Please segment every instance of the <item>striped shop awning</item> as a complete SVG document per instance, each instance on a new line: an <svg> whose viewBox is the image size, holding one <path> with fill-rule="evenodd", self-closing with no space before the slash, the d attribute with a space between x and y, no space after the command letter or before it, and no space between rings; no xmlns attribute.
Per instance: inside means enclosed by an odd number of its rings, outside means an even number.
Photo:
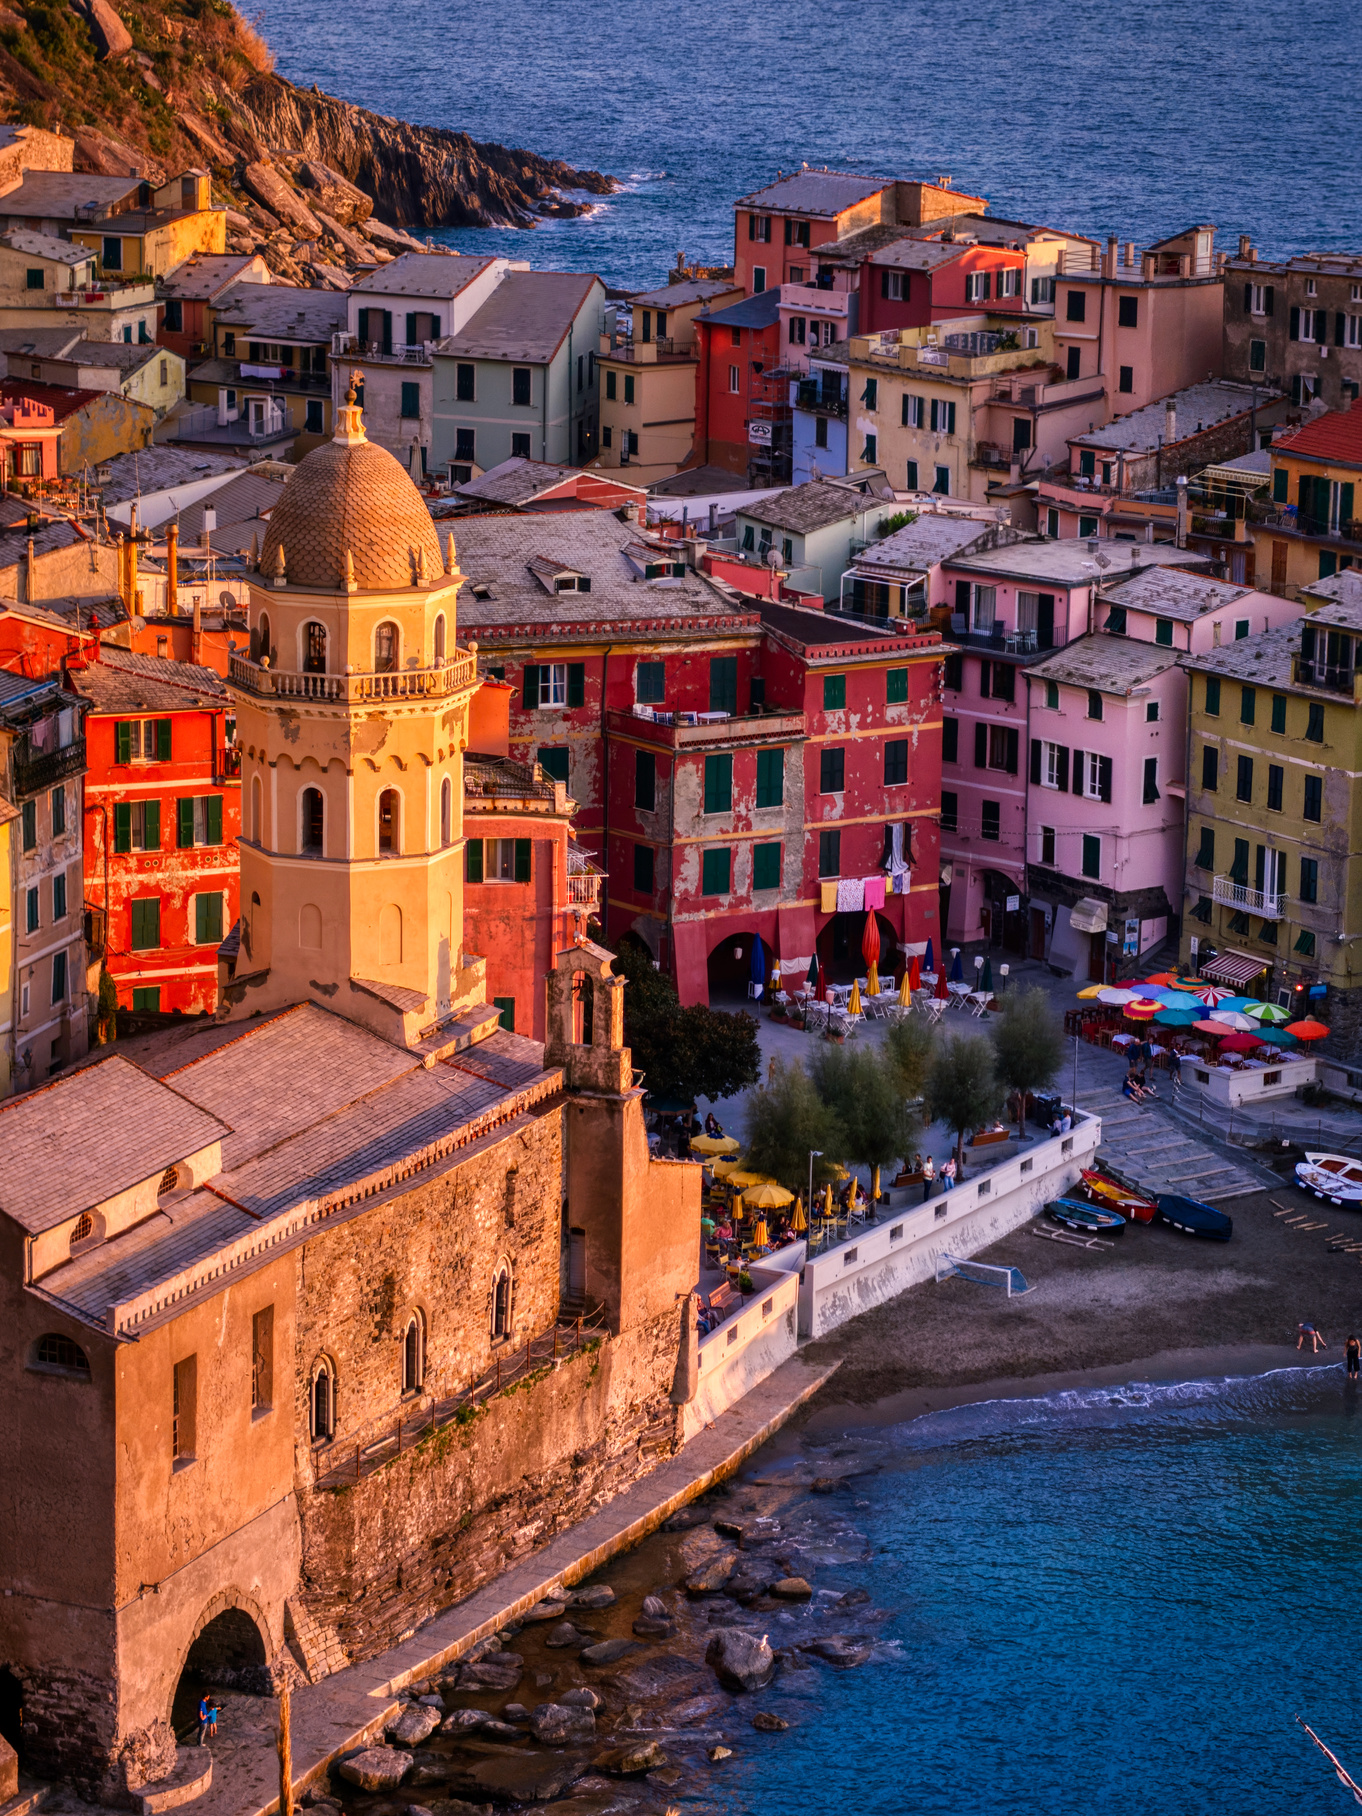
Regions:
<svg viewBox="0 0 1362 1816"><path fill-rule="evenodd" d="M1200 966L1200 975L1209 980L1237 986L1246 985L1268 969L1268 961L1240 952L1228 950Z"/></svg>

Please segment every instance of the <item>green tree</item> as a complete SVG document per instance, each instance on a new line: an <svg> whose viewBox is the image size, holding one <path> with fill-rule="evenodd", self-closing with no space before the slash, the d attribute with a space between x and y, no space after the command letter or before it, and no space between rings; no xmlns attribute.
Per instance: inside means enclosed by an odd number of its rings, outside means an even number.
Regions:
<svg viewBox="0 0 1362 1816"><path fill-rule="evenodd" d="M878 1045L854 1049L825 1043L811 1060L811 1078L819 1097L830 1107L845 1133L845 1158L872 1169L872 1200L879 1196L879 1169L908 1154L918 1133L918 1119L908 1105L897 1065Z"/></svg>
<svg viewBox="0 0 1362 1816"><path fill-rule="evenodd" d="M917 1103L922 1099L927 1078L934 1060L938 1043L937 1031L920 1016L910 1015L891 1022L886 1029L883 1045L885 1057L895 1070L902 1096L910 1103Z"/></svg>
<svg viewBox="0 0 1362 1816"><path fill-rule="evenodd" d="M997 1076L993 1045L986 1036L962 1035L943 1041L927 1078L924 1099L927 1116L956 1132L956 1166L963 1166L964 1131L982 1126L996 1117L1003 1103L1004 1089Z"/></svg>
<svg viewBox="0 0 1362 1816"><path fill-rule="evenodd" d="M730 1014L699 1005L682 1008L674 983L654 966L644 946L633 940L623 941L615 958L615 970L627 980L624 1011L624 1036L636 1068L644 1073L645 1088L654 1096L679 1098L688 1103L700 1097L714 1101L734 1094L759 1081L761 1060L756 1019L744 1012Z"/></svg>
<svg viewBox="0 0 1362 1816"><path fill-rule="evenodd" d="M847 1157L846 1134L833 1108L823 1100L802 1064L775 1061L769 1084L748 1094L744 1110L745 1143L744 1165L753 1171L770 1175L788 1189L802 1195L808 1191L810 1152L821 1149L821 1158L814 1160L814 1189L835 1179L837 1164Z"/></svg>
<svg viewBox="0 0 1362 1816"><path fill-rule="evenodd" d="M1002 1010L992 1028L998 1076L1003 1083L1018 1095L1021 1132L1025 1132L1025 1096L1051 1084L1058 1072L1064 1056L1063 1037L1060 1023L1044 990L1032 986L1007 993L1002 1000Z"/></svg>

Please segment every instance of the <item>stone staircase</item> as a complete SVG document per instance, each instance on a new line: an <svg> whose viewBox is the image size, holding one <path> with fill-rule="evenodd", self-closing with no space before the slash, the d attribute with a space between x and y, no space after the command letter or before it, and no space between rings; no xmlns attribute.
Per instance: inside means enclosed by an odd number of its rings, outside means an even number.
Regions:
<svg viewBox="0 0 1362 1816"><path fill-rule="evenodd" d="M1251 1164L1241 1164L1187 1131L1178 1117L1157 1104L1138 1105L1113 1088L1100 1088L1080 1093L1079 1109L1100 1115L1103 1126L1098 1156L1150 1189L1214 1201L1261 1191L1274 1181ZM1166 1080L1160 1077L1159 1089L1168 1089Z"/></svg>
<svg viewBox="0 0 1362 1816"><path fill-rule="evenodd" d="M285 1605L285 1644L309 1683L316 1684L349 1666L350 1660L334 1628L316 1619L301 1598L289 1597Z"/></svg>
<svg viewBox="0 0 1362 1816"><path fill-rule="evenodd" d="M50 1787L21 1777L18 1781L17 1793L0 1803L0 1816L32 1816L42 1808L49 1795Z"/></svg>

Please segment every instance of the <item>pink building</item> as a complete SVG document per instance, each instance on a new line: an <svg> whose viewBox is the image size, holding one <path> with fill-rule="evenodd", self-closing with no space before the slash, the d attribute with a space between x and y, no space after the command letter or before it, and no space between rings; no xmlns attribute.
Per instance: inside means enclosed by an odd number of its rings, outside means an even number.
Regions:
<svg viewBox="0 0 1362 1816"><path fill-rule="evenodd" d="M0 488L57 480L59 468L59 444L63 428L56 423L53 408L26 397L15 397L0 405Z"/></svg>
<svg viewBox="0 0 1362 1816"><path fill-rule="evenodd" d="M809 368L809 356L847 339L849 333L855 331L854 298L846 292L806 285L783 285L779 294L781 366L807 375Z"/></svg>

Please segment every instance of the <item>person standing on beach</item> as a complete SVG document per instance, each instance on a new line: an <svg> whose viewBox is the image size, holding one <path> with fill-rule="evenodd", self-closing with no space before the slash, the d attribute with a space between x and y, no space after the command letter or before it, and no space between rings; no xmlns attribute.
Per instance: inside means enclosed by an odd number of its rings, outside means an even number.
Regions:
<svg viewBox="0 0 1362 1816"><path fill-rule="evenodd" d="M1362 1362L1362 1343L1356 1335L1348 1337L1345 1347L1346 1367L1347 1378L1356 1381L1359 1377L1359 1367Z"/></svg>
<svg viewBox="0 0 1362 1816"><path fill-rule="evenodd" d="M1298 1326L1298 1351L1302 1348L1308 1337L1312 1343L1312 1354L1317 1353L1320 1347L1328 1347L1327 1342L1319 1331L1312 1324L1301 1322Z"/></svg>

